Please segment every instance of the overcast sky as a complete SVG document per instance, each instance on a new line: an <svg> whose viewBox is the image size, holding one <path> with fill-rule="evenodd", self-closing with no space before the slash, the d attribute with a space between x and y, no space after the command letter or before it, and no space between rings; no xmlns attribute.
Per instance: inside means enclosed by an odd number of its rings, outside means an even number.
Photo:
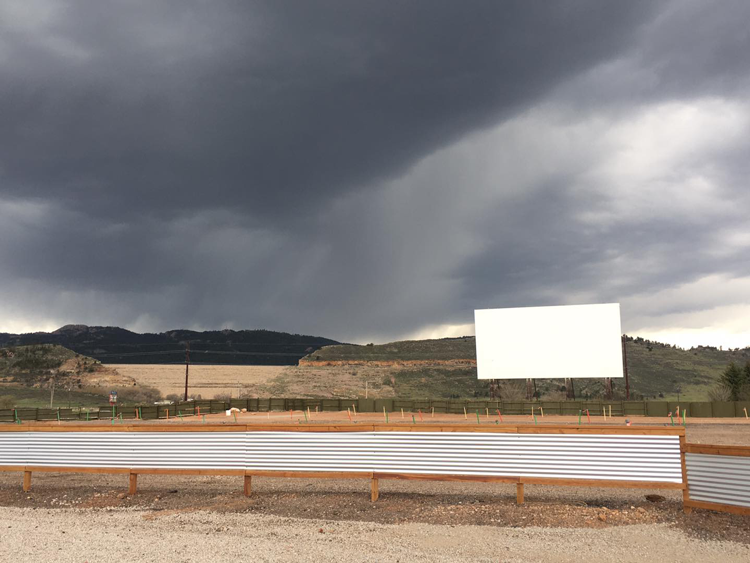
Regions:
<svg viewBox="0 0 750 563"><path fill-rule="evenodd" d="M750 346L750 1L545 2L511 1L133 1L0 0L0 332L50 330L69 323L116 325L134 330L264 328L363 342L473 333L474 308L621 302L624 331L682 345Z"/></svg>

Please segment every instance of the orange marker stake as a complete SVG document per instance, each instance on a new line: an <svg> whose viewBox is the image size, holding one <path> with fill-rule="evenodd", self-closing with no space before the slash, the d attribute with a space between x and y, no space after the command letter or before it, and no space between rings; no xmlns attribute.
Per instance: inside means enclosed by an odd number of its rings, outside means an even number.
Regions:
<svg viewBox="0 0 750 563"><path fill-rule="evenodd" d="M423 422L423 415L421 410L418 410L418 413L420 417L420 422Z"/></svg>
<svg viewBox="0 0 750 563"><path fill-rule="evenodd" d="M197 411L197 415L200 416L200 407L198 406L196 406Z"/></svg>
<svg viewBox="0 0 750 563"><path fill-rule="evenodd" d="M290 419L293 419L293 410L290 410Z"/></svg>
<svg viewBox="0 0 750 563"><path fill-rule="evenodd" d="M350 409L348 407L347 410L348 417L350 421L351 422L352 422L352 418Z"/></svg>
<svg viewBox="0 0 750 563"><path fill-rule="evenodd" d="M499 409L497 411L499 419L500 419L500 422L504 422L503 421L502 415Z"/></svg>
<svg viewBox="0 0 750 563"><path fill-rule="evenodd" d="M589 411L588 409L586 410L588 422L590 425L591 421Z"/></svg>

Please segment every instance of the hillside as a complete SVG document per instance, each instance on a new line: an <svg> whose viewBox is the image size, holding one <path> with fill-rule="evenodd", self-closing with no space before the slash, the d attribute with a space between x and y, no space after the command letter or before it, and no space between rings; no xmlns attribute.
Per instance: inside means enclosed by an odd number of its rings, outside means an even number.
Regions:
<svg viewBox="0 0 750 563"><path fill-rule="evenodd" d="M78 325L67 325L50 333L41 332L25 334L14 334L0 333L0 347L46 344L58 345L106 363L158 364L183 363L185 359L185 342L190 342L191 363L246 365L295 365L300 358L322 346L338 344L338 342L326 338L262 330L229 330L200 332L185 330L174 330L161 333L140 334L116 327L109 327Z"/></svg>
<svg viewBox="0 0 750 563"><path fill-rule="evenodd" d="M386 394L423 397L454 396L460 397L483 396L488 392L488 383L476 380L476 367L464 360L475 360L475 337L464 337L431 340L395 342L381 345L346 345L326 346L300 360L300 368L307 366L339 366L342 370L347 366L392 366L391 370L381 378ZM630 380L631 397L665 397L671 399L705 400L710 389L715 386L720 374L731 360L744 365L750 358L750 348L739 350L721 350L711 347L702 347L686 350L636 337L627 337L626 347ZM598 396L603 392L603 380L574 380L577 397ZM537 390L542 396L553 397L562 395L563 380L557 379L541 379L536 381ZM523 382L506 384L506 392L512 396L524 395ZM615 394L624 395L624 379L614 380ZM374 393L380 392L381 384L378 379ZM456 361L462 361L463 366L455 365Z"/></svg>
<svg viewBox="0 0 750 563"><path fill-rule="evenodd" d="M51 389L54 384L58 401L88 404L101 404L105 402L104 395L112 388L132 388L136 383L133 378L125 376L89 357L83 356L58 345L41 344L28 346L16 346L0 348L0 401L5 409L10 405L21 405L36 406L48 404Z"/></svg>
<svg viewBox="0 0 750 563"><path fill-rule="evenodd" d="M475 361L475 338L471 337L449 338L430 340L417 340L401 341L378 345L371 344L365 345L342 344L338 345L326 346L306 356L300 360L300 365L308 364L313 365L333 365L341 363L378 362L390 363L405 362L471 360Z"/></svg>

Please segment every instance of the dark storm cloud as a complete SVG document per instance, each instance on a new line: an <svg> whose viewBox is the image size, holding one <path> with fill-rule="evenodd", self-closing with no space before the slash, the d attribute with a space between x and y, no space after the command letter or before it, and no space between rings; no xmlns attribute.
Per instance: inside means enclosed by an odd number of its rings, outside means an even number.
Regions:
<svg viewBox="0 0 750 563"><path fill-rule="evenodd" d="M743 219L734 212L745 200L748 147L741 134L750 69L747 3L671 2L143 2L111 5L98 2L0 2L0 288L6 326L41 326L48 321L118 324L140 329L235 326L312 332L342 339L397 336L430 324L470 322L473 307L544 304L588 299L614 300L719 273L737 277L750 275L738 252L715 253L717 221L742 245ZM654 198L653 213L622 213L637 203L617 167L659 168L659 162L617 162L615 156L660 132L649 120L630 133L629 122L667 113L676 129L684 119L680 104L697 104L702 121L687 132L677 131L663 145L699 134L703 123L721 130L715 142L664 157L679 171L637 175L630 180L638 190L701 192L704 179L713 195L694 204L723 199L735 205L697 215L665 198ZM610 128L624 131L619 138L602 143Z"/></svg>
<svg viewBox="0 0 750 563"><path fill-rule="evenodd" d="M652 10L648 3L555 3L541 8L522 2L480 2L468 9L458 2L386 3L375 2L143 3L103 7L99 2L74 2L43 29L14 30L12 18L5 22L9 55L2 81L4 191L17 195L62 199L119 217L135 209L158 214L210 206L240 206L263 217L307 212L310 205L326 205L326 197L397 174L417 158L474 128L487 126L518 107L527 106L562 79L617 52Z"/></svg>

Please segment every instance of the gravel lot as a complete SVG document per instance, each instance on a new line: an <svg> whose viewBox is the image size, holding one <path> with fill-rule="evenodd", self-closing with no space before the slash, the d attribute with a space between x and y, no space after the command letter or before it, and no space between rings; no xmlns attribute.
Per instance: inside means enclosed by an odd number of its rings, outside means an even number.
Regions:
<svg viewBox="0 0 750 563"><path fill-rule="evenodd" d="M730 542L699 540L665 524L605 528L601 529L497 528L484 526L436 525L411 523L402 525L298 519L260 515L207 512L165 515L154 519L148 511L130 510L89 511L8 508L0 515L3 543L0 560L9 562L40 560L71 562L106 560L116 557L130 561L186 562L199 560L230 561L252 559L258 561L486 561L578 562L585 559L606 562L639 561L701 561L746 562L750 557L749 546Z"/></svg>
<svg viewBox="0 0 750 563"><path fill-rule="evenodd" d="M178 476L140 476L138 494L126 497L127 476L35 473L31 492L22 493L20 473L2 473L0 477L0 543L0 561L23 561L45 557L57 561L94 561L116 553L133 561L184 561L209 558L224 561L250 554L262 561L296 560L403 561L426 560L445 561L571 561L590 556L602 561L635 561L674 557L681 561L705 561L711 553L725 561L750 561L750 517L697 510L688 515L681 511L680 492L615 489L527 486L526 505L516 506L513 485L451 482L381 481L381 500L370 503L367 480L253 479L253 497L243 497L240 477ZM648 502L647 493L665 496L661 502Z"/></svg>

